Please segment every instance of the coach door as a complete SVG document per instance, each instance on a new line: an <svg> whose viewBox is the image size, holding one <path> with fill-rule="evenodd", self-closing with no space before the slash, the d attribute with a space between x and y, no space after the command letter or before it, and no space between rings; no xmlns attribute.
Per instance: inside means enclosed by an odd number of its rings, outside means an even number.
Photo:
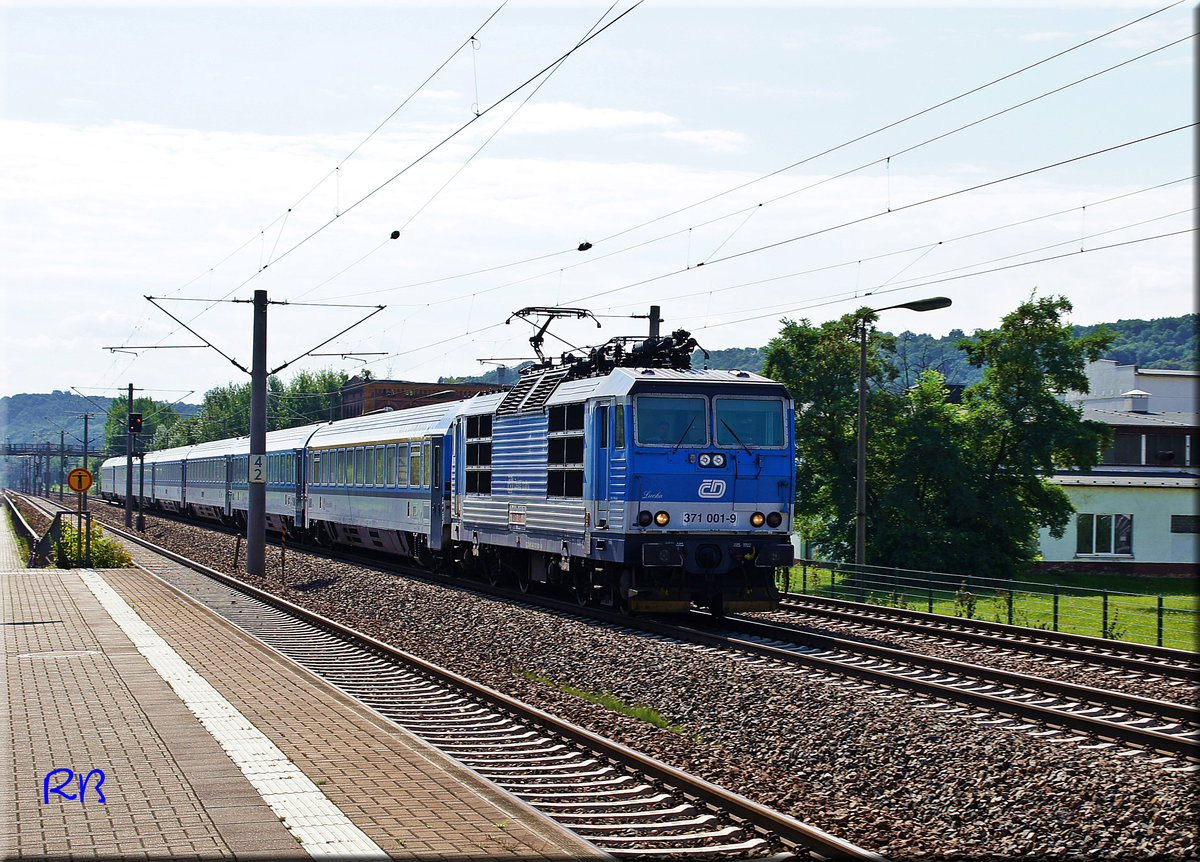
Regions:
<svg viewBox="0 0 1200 862"><path fill-rule="evenodd" d="M612 435L612 402L597 402L594 407L590 438L591 444L591 494L592 502L591 523L593 529L607 529L610 517L610 477L613 440Z"/></svg>
<svg viewBox="0 0 1200 862"><path fill-rule="evenodd" d="M301 527L305 526L304 519L304 477L303 473L305 465L302 449L294 449L292 459L292 472L291 477L294 508L293 523Z"/></svg>
<svg viewBox="0 0 1200 862"><path fill-rule="evenodd" d="M446 494L443 485L444 470L442 461L443 453L443 445L441 437L424 443L425 469L429 477L430 509L429 547L434 550L441 549L443 545L443 532Z"/></svg>

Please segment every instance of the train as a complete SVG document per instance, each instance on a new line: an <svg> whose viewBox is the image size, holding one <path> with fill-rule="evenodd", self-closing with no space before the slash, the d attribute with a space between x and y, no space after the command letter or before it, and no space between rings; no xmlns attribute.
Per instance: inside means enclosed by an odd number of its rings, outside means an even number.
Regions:
<svg viewBox="0 0 1200 862"><path fill-rule="evenodd" d="M791 536L795 486L794 404L784 385L748 371L693 369L689 358L695 342L684 329L664 336L614 338L584 356L531 366L511 388L472 397L268 432L264 475L268 529L328 546L370 549L411 559L424 567L530 590L536 583L564 590L581 605L597 604L628 612L679 613L695 605L724 612L770 610L779 602L775 573L795 560ZM244 526L249 504L250 438L239 437L146 453L133 463L133 491L145 508ZM103 498L125 503L127 458L106 459L100 472Z"/></svg>

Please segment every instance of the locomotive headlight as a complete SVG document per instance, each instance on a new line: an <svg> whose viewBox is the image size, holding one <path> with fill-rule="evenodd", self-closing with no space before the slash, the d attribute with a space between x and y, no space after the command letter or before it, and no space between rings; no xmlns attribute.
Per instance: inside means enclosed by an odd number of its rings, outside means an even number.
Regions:
<svg viewBox="0 0 1200 862"><path fill-rule="evenodd" d="M651 513L647 510L642 510L638 516L638 524L642 527L648 527L652 523L653 517Z"/></svg>
<svg viewBox="0 0 1200 862"><path fill-rule="evenodd" d="M717 453L712 456L712 466L719 468L726 466L726 456L722 453Z"/></svg>
<svg viewBox="0 0 1200 862"><path fill-rule="evenodd" d="M753 527L761 527L766 520L764 514L760 512L754 512L750 517L750 522Z"/></svg>
<svg viewBox="0 0 1200 862"><path fill-rule="evenodd" d="M777 512L772 512L768 514L766 521L769 528L776 528L780 526L782 522L782 515Z"/></svg>
<svg viewBox="0 0 1200 862"><path fill-rule="evenodd" d="M698 459L700 467L708 467L712 463L713 457L708 453L703 453L699 455Z"/></svg>
<svg viewBox="0 0 1200 862"><path fill-rule="evenodd" d="M655 524L661 527L668 525L670 521L670 515L665 511L660 511L655 514L654 519Z"/></svg>

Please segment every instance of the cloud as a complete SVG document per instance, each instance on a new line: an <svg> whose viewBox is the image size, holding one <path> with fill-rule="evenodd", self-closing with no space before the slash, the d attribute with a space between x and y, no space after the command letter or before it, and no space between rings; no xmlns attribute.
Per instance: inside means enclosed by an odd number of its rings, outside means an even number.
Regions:
<svg viewBox="0 0 1200 862"><path fill-rule="evenodd" d="M666 138L700 145L708 149L718 152L739 152L744 150L749 138L741 133L724 130L687 130L683 131L670 131L663 134Z"/></svg>
<svg viewBox="0 0 1200 862"><path fill-rule="evenodd" d="M507 134L553 134L584 131L659 128L673 127L680 123L677 119L664 113L606 108L593 108L573 103L561 102L546 102L542 103L531 103L523 107L505 129Z"/></svg>

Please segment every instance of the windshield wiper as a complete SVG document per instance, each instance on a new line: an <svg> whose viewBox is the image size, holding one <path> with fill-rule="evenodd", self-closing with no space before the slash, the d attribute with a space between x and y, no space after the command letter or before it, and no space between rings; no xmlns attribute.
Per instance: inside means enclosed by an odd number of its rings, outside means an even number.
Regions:
<svg viewBox="0 0 1200 862"><path fill-rule="evenodd" d="M694 424L695 420L694 414L691 420L673 449L671 454L675 454L683 443Z"/></svg>
<svg viewBox="0 0 1200 862"><path fill-rule="evenodd" d="M724 419L720 419L721 423L730 433L746 452L749 455L754 455L751 451L736 433L728 424Z"/></svg>

